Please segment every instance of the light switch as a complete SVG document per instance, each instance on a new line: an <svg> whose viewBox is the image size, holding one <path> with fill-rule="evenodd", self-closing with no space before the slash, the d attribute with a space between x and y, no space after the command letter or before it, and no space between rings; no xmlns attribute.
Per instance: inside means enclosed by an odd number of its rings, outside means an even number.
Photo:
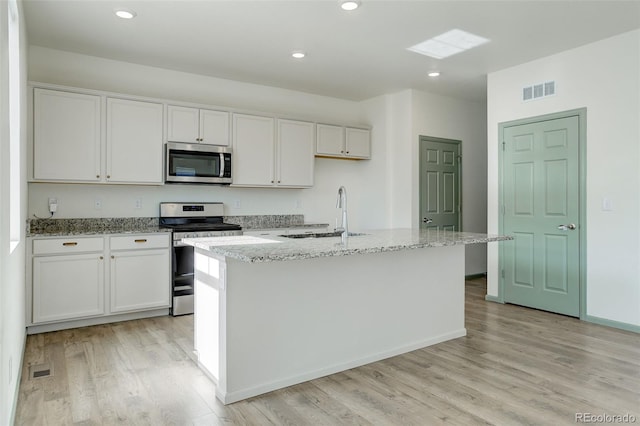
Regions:
<svg viewBox="0 0 640 426"><path fill-rule="evenodd" d="M610 198L606 197L605 196L602 200L602 211L611 211L613 210L612 206L612 202Z"/></svg>

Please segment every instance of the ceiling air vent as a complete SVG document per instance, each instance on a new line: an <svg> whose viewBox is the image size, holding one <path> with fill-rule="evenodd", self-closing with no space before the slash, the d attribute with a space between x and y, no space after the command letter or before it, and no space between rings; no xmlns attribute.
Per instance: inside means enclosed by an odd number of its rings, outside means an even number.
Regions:
<svg viewBox="0 0 640 426"><path fill-rule="evenodd" d="M528 101L538 99L549 96L555 95L556 89L555 81L546 81L548 82L538 83L529 86L523 87L522 92L522 101Z"/></svg>

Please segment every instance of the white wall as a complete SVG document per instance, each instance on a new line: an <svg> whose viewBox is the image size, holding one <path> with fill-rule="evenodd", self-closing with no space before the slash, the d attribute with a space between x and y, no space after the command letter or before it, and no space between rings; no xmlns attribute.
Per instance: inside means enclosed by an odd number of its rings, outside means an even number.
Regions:
<svg viewBox="0 0 640 426"><path fill-rule="evenodd" d="M8 41L7 25L8 19L7 2L0 2L0 40L0 212L0 425L12 424L17 398L22 357L25 339L25 242L24 226L20 228L20 243L10 252L10 239L9 216L10 207L9 178L9 138L8 57L7 53ZM26 148L26 98L23 92L22 98L21 131L23 141L20 158L22 176L10 176L21 180L22 197L20 202L22 206L20 222L25 224L26 216ZM26 88L26 41L24 20L22 16L21 3L18 1L21 33L22 86Z"/></svg>
<svg viewBox="0 0 640 426"><path fill-rule="evenodd" d="M640 114L640 30L627 33L542 59L490 74L488 79L488 229L490 233L498 232L498 123L555 112L587 107L586 171L587 175L586 216L587 236L586 248L587 276L587 316L634 325L640 325L640 204L640 129L638 125ZM558 83L556 96L528 102L520 102L521 88L525 85L554 79ZM490 246L488 255L489 295L498 296L498 246ZM602 211L602 200L606 197L612 201L613 211Z"/></svg>

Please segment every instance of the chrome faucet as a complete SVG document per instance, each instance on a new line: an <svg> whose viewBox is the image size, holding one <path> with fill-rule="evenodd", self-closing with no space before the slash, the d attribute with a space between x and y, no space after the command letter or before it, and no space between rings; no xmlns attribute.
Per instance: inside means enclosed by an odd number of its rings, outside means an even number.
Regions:
<svg viewBox="0 0 640 426"><path fill-rule="evenodd" d="M347 196L345 187L341 186L338 191L337 203L336 207L342 209L342 222L340 227L335 229L335 231L342 231L342 244L346 243L346 240L348 236L347 206Z"/></svg>

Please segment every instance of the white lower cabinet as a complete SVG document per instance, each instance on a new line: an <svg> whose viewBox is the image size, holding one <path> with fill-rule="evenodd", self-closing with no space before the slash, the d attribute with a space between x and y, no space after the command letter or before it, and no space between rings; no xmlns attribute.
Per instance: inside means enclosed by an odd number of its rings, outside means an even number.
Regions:
<svg viewBox="0 0 640 426"><path fill-rule="evenodd" d="M169 233L152 234L123 234L104 236L75 236L71 238L33 238L28 254L31 260L31 268L27 273L30 284L27 311L27 326L50 326L50 330L85 325L82 321L93 321L90 323L104 323L122 319L122 314L136 314L140 317L147 315L145 311L164 309L168 312L170 301L171 260L170 256L171 238Z"/></svg>
<svg viewBox="0 0 640 426"><path fill-rule="evenodd" d="M33 261L33 323L39 323L88 317L104 314L104 257L101 252L64 255L56 255L34 256Z"/></svg>
<svg viewBox="0 0 640 426"><path fill-rule="evenodd" d="M160 245L168 247L169 243L168 236L163 235L154 237L167 237L163 243L164 238L122 237L111 237L110 274L110 312L116 313L166 307L170 307L170 254L168 248L155 248ZM127 246L127 242L131 242L134 246L129 250L117 250L118 247Z"/></svg>

